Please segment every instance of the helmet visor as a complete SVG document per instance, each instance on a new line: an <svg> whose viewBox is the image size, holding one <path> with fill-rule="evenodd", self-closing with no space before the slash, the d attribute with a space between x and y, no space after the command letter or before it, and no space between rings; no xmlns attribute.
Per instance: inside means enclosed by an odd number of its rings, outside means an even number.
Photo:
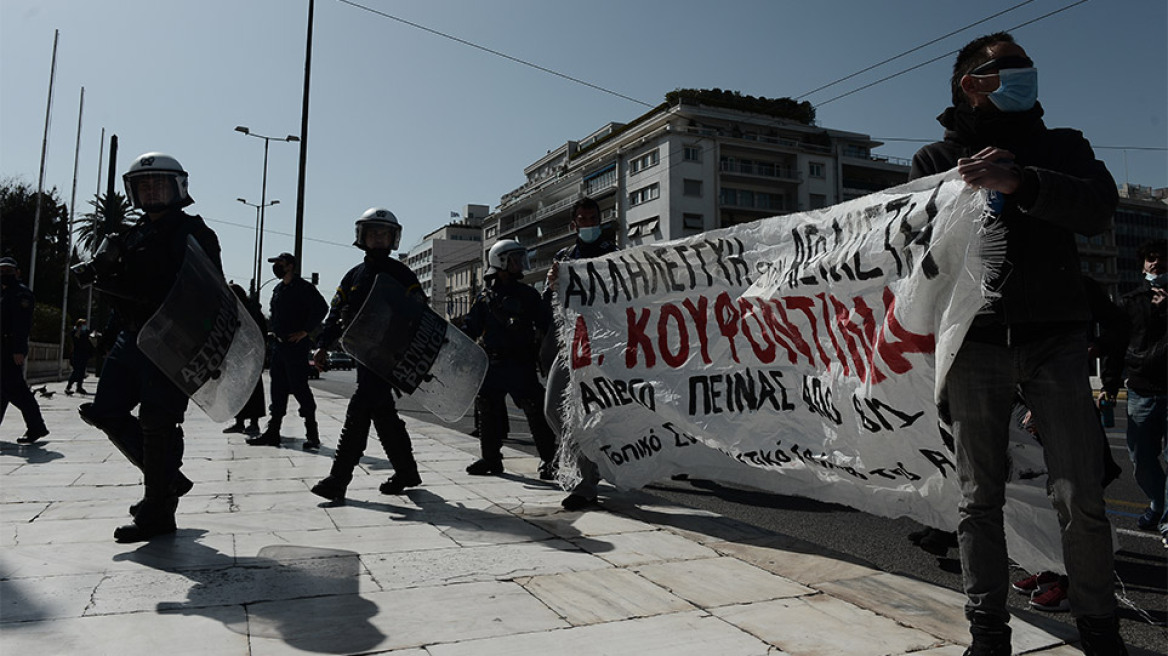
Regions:
<svg viewBox="0 0 1168 656"><path fill-rule="evenodd" d="M152 172L132 175L127 177L128 192L133 203L140 208L148 211L166 208L177 202L180 194L174 173L156 173Z"/></svg>
<svg viewBox="0 0 1168 656"><path fill-rule="evenodd" d="M357 244L362 248L374 250L393 250L398 247L400 236L400 228L387 222L381 223L362 223L357 225Z"/></svg>

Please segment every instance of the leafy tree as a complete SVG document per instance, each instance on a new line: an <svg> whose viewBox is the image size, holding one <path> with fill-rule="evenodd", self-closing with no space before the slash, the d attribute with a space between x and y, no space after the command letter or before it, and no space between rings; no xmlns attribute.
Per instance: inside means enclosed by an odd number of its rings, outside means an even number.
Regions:
<svg viewBox="0 0 1168 656"><path fill-rule="evenodd" d="M97 194L87 203L94 209L82 216L76 232L77 244L80 248L91 253L97 249L108 234L118 232L132 224L142 213L133 207L125 196L119 192L115 191L110 195Z"/></svg>
<svg viewBox="0 0 1168 656"><path fill-rule="evenodd" d="M37 242L36 281L28 280L32 269L29 262L31 253L37 202L37 190L25 180L8 178L0 181L0 254L16 258L27 284L34 287L39 302L60 305L65 265L68 261L69 223L68 207L60 198L56 188L41 193L41 212Z"/></svg>

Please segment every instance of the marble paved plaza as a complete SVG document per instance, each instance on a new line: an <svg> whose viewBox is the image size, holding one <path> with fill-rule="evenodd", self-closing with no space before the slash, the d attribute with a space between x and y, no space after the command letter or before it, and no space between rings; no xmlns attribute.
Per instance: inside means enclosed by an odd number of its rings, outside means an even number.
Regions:
<svg viewBox="0 0 1168 656"><path fill-rule="evenodd" d="M403 656L514 656L527 654L660 656L875 655L961 656L968 639L960 595L943 588L834 559L810 545L708 513L664 503L644 493L607 491L604 510L567 512L558 505L565 493L536 477L536 459L508 449L504 477L472 477L463 472L478 450L473 439L438 425L407 419L424 484L399 496L382 496L376 488L392 472L374 438L343 504L335 507L309 493L310 486L327 473L347 400L317 391L323 447L319 453L301 451L303 425L289 416L282 447L248 447L241 434L226 435L193 405L186 422L185 472L197 485L179 504L178 534L141 544L116 544L111 532L129 519L127 507L142 495L140 476L100 433L80 422L75 409L83 399L58 394L41 402L52 435L29 447L15 443L24 428L13 408L0 430L0 646L3 655L172 655L393 654ZM1014 619L1016 651L1056 656L1081 653L1065 643L1078 637L1054 621L1039 627Z"/></svg>

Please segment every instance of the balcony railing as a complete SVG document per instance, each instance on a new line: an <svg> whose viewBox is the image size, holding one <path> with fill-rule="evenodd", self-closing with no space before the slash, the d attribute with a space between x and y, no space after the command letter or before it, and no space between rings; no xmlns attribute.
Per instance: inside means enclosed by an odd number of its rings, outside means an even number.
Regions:
<svg viewBox="0 0 1168 656"><path fill-rule="evenodd" d="M770 164L739 162L730 162L722 161L719 168L721 172L760 177L801 181L802 173L796 169Z"/></svg>
<svg viewBox="0 0 1168 656"><path fill-rule="evenodd" d="M515 221L507 227L500 226L500 235L511 233L537 222L546 217L569 207L577 201L580 194L573 194L567 198L542 208L531 214L521 219Z"/></svg>

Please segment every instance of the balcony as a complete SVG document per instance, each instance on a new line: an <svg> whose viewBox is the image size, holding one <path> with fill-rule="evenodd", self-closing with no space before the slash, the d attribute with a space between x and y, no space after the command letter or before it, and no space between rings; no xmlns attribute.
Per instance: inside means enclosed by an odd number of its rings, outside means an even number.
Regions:
<svg viewBox="0 0 1168 656"><path fill-rule="evenodd" d="M720 172L739 176L789 181L799 183L802 179L802 172L793 168L780 166L776 164L753 162L735 162L721 161L719 167Z"/></svg>
<svg viewBox="0 0 1168 656"><path fill-rule="evenodd" d="M579 194L572 194L571 196L555 203L546 206L525 217L516 220L506 227L500 225L499 234L501 238L504 235L513 233L524 227L528 226L560 211L570 208L579 198Z"/></svg>

